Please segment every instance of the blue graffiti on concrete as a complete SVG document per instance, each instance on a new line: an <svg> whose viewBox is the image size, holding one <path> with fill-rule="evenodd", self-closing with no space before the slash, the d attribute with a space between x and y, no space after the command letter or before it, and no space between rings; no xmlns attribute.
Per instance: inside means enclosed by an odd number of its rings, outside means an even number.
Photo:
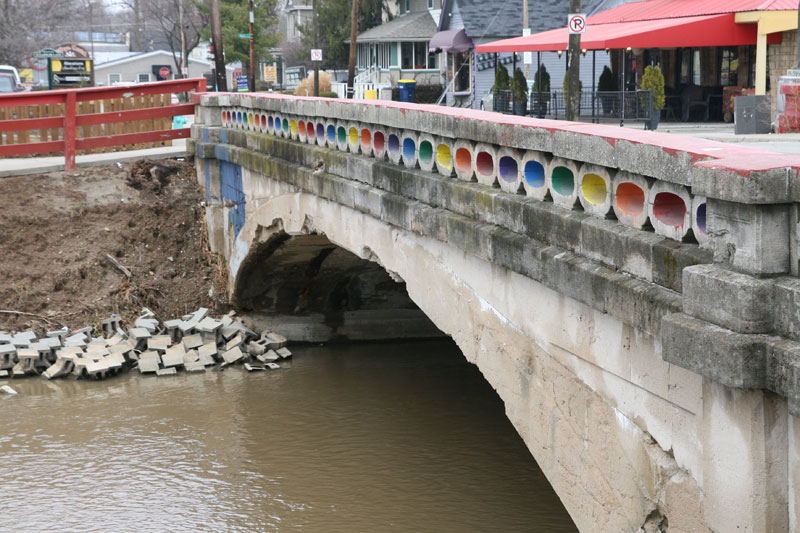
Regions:
<svg viewBox="0 0 800 533"><path fill-rule="evenodd" d="M221 191L223 202L226 206L230 206L228 213L228 222L234 227L234 238L238 235L244 224L245 218L245 198L242 183L242 170L240 166L232 164L226 161L220 161Z"/></svg>

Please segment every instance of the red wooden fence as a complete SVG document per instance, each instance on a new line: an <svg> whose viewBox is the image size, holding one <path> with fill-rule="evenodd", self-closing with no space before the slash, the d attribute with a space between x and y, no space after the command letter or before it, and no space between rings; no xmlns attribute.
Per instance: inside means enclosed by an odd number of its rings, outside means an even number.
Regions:
<svg viewBox="0 0 800 533"><path fill-rule="evenodd" d="M44 130L50 128L63 128L63 138L58 140L0 145L0 157L58 152L64 152L66 172L74 171L76 151L105 147L164 141L190 137L190 128L172 129L133 133L114 134L76 139L76 127L81 127L173 117L177 115L194 115L194 104L181 104L161 107L83 114L76 114L77 103L117 99L127 100L149 95L158 95L193 91L204 92L206 88L206 79L200 78L167 81L136 85L18 93L0 95L0 107L36 106L55 104L64 104L64 116L35 118L18 118L11 120L0 120L0 132L18 132L28 130Z"/></svg>

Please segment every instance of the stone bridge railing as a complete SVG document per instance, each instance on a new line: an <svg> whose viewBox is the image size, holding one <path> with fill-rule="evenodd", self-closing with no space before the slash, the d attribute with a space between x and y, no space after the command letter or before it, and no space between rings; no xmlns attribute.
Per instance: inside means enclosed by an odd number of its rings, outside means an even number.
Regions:
<svg viewBox="0 0 800 533"><path fill-rule="evenodd" d="M766 388L787 397L792 414L800 413L800 292L797 237L800 158L692 138L597 125L529 119L468 110L372 101L349 101L269 95L197 95L198 119L193 136L200 158L229 157L242 166L265 167L252 154L288 159L311 170L319 160L325 172L402 196L405 207L391 222L420 232L421 220L432 215L420 205L447 210L449 219L435 232L438 239L459 240L467 251L527 275L661 339L664 359L732 387ZM338 201L354 203L352 189L344 201L335 187L296 177L294 184ZM387 162L379 178L353 157ZM376 210L393 217L386 195ZM290 149L293 142L317 147L311 152ZM454 221L453 214L471 219L478 224ZM232 153L216 149L221 144L231 146ZM349 154L345 160L329 152Z"/></svg>

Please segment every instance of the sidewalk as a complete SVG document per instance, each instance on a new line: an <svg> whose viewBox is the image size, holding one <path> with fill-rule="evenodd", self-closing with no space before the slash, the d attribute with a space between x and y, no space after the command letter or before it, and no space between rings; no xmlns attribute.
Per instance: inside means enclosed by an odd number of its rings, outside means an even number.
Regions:
<svg viewBox="0 0 800 533"><path fill-rule="evenodd" d="M137 150L83 155L78 155L76 159L78 167L86 167L108 165L118 162L134 161L145 158L154 159L163 159L183 157L187 157L186 139L178 139L173 141L173 146ZM54 157L0 158L0 178L6 177L64 171L64 156L55 156Z"/></svg>

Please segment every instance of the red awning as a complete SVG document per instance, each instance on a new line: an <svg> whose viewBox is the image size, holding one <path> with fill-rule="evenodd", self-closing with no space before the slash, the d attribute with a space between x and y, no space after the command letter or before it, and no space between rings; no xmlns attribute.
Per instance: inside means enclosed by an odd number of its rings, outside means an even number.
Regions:
<svg viewBox="0 0 800 533"><path fill-rule="evenodd" d="M586 31L581 37L581 48L587 50L633 48L660 48L752 45L756 44L757 32L757 24L736 24L734 12L728 14L674 18L645 21L593 24L589 18ZM567 50L569 34L566 27L527 36L519 37L483 44L476 47L477 53L498 52L547 51ZM767 35L769 44L780 43L781 33Z"/></svg>

